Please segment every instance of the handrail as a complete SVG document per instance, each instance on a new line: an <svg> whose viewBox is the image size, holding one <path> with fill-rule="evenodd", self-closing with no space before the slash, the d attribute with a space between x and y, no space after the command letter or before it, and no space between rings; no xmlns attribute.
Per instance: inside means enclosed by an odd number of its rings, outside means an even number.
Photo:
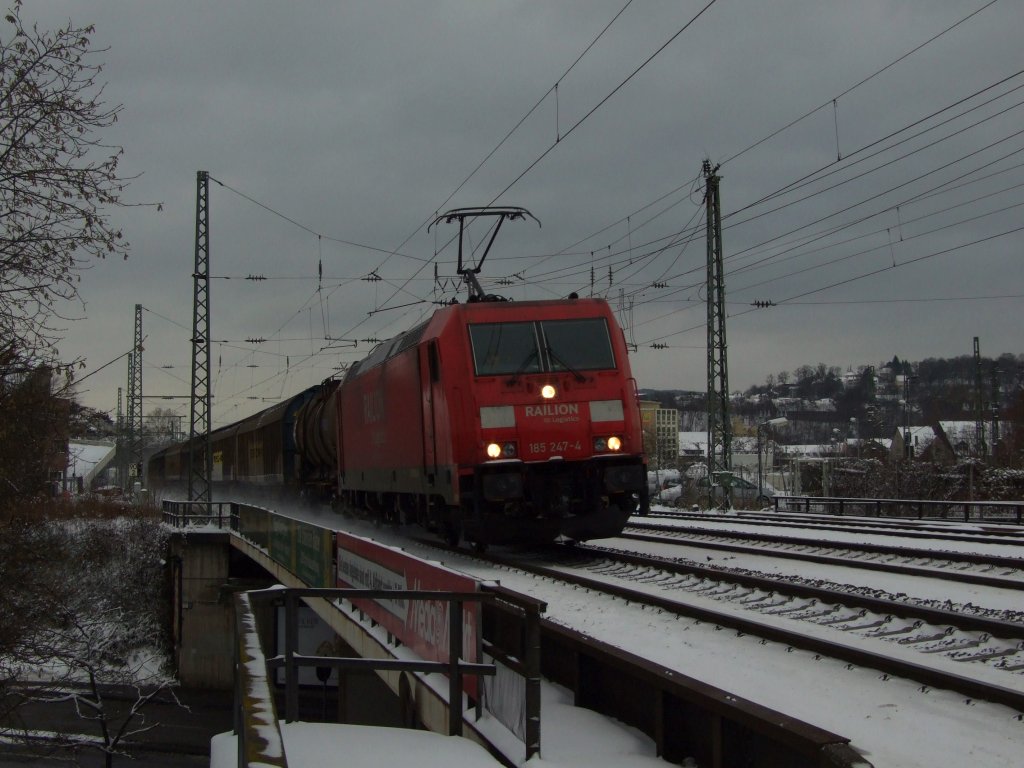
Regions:
<svg viewBox="0 0 1024 768"><path fill-rule="evenodd" d="M248 593L238 593L236 597L236 659L234 725L237 740L239 768L262 765L284 768L288 765L274 701L267 675L267 664L260 644L255 616Z"/></svg>
<svg viewBox="0 0 1024 768"><path fill-rule="evenodd" d="M180 501L164 499L161 505L163 522L176 528L205 525L213 525L222 529L232 529L236 527L235 521L238 513L238 504L234 502L223 501L219 502L191 501Z"/></svg>
<svg viewBox="0 0 1024 768"><path fill-rule="evenodd" d="M936 500L913 499L812 496L794 496L778 495L773 498L774 511L798 511L801 506L804 512L810 512L811 505L823 506L826 511L841 516L847 511L847 507L873 507L875 517L883 517L883 509L895 507L897 512L908 507L919 519L923 519L926 509L932 510L937 509L948 513L962 509L963 521L970 522L972 509L984 513L985 509L1011 513L1011 517L979 517L987 522L1011 522L1015 520L1016 524L1024 523L1024 501Z"/></svg>
<svg viewBox="0 0 1024 768"><path fill-rule="evenodd" d="M476 663L463 661L462 605L467 602L488 602L494 599L494 595L483 592L469 592L336 588L271 588L244 593L254 599L283 599L285 606L285 641L284 654L265 661L269 668L283 667L285 671L285 720L292 723L298 719L298 666L334 667L340 669L359 669L447 673L449 680L448 713L448 735L462 735L463 678L466 674L495 675L497 670L494 664ZM328 600L395 599L442 601L450 604L448 662L418 660L307 656L297 654L298 601L304 598L319 598Z"/></svg>

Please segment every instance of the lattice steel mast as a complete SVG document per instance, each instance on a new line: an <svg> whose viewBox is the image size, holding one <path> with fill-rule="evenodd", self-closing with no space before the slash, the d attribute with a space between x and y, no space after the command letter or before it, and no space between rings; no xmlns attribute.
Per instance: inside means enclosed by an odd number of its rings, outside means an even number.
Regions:
<svg viewBox="0 0 1024 768"><path fill-rule="evenodd" d="M133 350L128 356L128 376L126 406L125 435L125 466L126 470L123 482L125 491L131 487L132 446L135 441L133 432L135 419L134 415L135 401L131 395L135 385L135 354Z"/></svg>
<svg viewBox="0 0 1024 768"><path fill-rule="evenodd" d="M210 308L209 285L209 177L207 171L198 171L197 179L195 253L193 317L190 422L188 465L188 501L206 503L206 512L210 513L212 466L212 454L210 448L211 411L210 372Z"/></svg>
<svg viewBox="0 0 1024 768"><path fill-rule="evenodd" d="M731 425L729 401L723 255L718 166L713 169L709 160L704 160L702 169L705 180L705 201L707 216L706 236L707 240L707 420L708 452L707 461L709 490L713 491L716 481L720 481L723 489L722 508L731 507Z"/></svg>
<svg viewBox="0 0 1024 768"><path fill-rule="evenodd" d="M130 366L128 401L129 424L128 428L129 436L128 454L129 466L129 478L142 478L142 455L144 442L143 423L142 370L143 366L142 323L142 304L136 304L134 319L134 340Z"/></svg>
<svg viewBox="0 0 1024 768"><path fill-rule="evenodd" d="M974 351L975 383L975 402L974 406L975 416L975 455L980 458L985 458L987 453L985 441L985 399L983 387L983 377L979 337L974 337L973 341Z"/></svg>
<svg viewBox="0 0 1024 768"><path fill-rule="evenodd" d="M124 412L122 407L123 401L123 391L122 387L117 388L116 434L116 444L117 478L119 486L124 490L127 486L127 465ZM129 366L131 366L131 362L129 358Z"/></svg>
<svg viewBox="0 0 1024 768"><path fill-rule="evenodd" d="M997 464L1000 454L999 446L1000 440L1000 408L1001 398L999 384L999 371L994 361L991 368L991 415L992 419L991 430L991 455L993 459L993 463Z"/></svg>

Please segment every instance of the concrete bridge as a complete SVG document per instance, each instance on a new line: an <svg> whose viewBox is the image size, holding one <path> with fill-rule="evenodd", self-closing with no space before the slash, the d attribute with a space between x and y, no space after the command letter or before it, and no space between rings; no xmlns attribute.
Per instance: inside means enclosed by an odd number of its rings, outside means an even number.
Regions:
<svg viewBox="0 0 1024 768"><path fill-rule="evenodd" d="M246 647L244 612L261 659L285 681L284 720L323 720L371 725L420 726L439 733L463 735L499 755L499 751L475 723L484 706L522 740L526 759L539 751L540 723L539 617L544 604L500 587L490 586L370 541L249 506L232 503L197 504L164 502L164 519L179 530L170 543L174 647L179 677L184 686L236 690L236 733L245 733L245 719L261 708L277 703L254 700L240 658ZM489 616L512 615L524 630L503 633L514 638L509 649L483 643L480 630L484 605ZM413 673L444 672L449 680L437 676ZM483 681L500 677L503 682L492 686ZM512 619L489 619L512 627ZM268 682L271 700L276 686ZM414 582L423 589L407 589Z"/></svg>

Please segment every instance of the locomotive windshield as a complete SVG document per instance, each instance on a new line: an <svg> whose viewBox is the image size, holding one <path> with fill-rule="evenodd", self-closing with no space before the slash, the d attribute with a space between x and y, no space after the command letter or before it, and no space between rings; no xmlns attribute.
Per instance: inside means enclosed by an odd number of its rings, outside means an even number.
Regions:
<svg viewBox="0 0 1024 768"><path fill-rule="evenodd" d="M545 321L540 323L547 353L549 369L557 371L568 370L573 372L581 370L609 369L615 366L607 325L603 318Z"/></svg>
<svg viewBox="0 0 1024 768"><path fill-rule="evenodd" d="M501 375L519 375L551 371L576 371L614 368L615 364L607 324L603 318L555 320L525 323L504 323L470 324L469 331L473 352L475 371L478 376Z"/></svg>

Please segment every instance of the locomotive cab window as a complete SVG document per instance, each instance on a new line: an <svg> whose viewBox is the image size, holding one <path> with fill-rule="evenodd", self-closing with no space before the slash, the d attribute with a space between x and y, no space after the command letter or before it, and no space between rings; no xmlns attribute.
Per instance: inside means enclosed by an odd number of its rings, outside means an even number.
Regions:
<svg viewBox="0 0 1024 768"><path fill-rule="evenodd" d="M602 318L588 318L584 319L546 321L540 322L549 369L555 371L570 371L608 369L616 367L606 321Z"/></svg>
<svg viewBox="0 0 1024 768"><path fill-rule="evenodd" d="M475 371L477 376L521 375L551 371L570 371L612 369L615 364L607 323L603 318L542 321L538 323L492 323L470 324L468 328L472 347Z"/></svg>
<svg viewBox="0 0 1024 768"><path fill-rule="evenodd" d="M487 323L487 324L469 324L469 332L472 345L475 370L478 376L537 373L542 369L537 338L534 323Z"/></svg>

